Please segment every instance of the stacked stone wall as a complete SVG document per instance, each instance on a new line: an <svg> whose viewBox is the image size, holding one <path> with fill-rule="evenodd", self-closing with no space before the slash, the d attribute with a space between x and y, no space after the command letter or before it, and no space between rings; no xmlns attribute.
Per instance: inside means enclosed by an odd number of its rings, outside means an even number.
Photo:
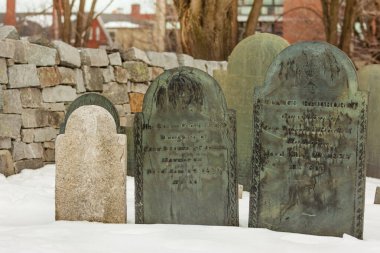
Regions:
<svg viewBox="0 0 380 253"><path fill-rule="evenodd" d="M226 69L227 62L206 61L195 59L188 55L168 52L145 52L136 48L131 48L125 51L83 48L77 49L61 41L57 41L35 44L19 38L14 27L4 26L0 28L0 173L7 176L18 173L24 169L33 169L41 167L47 163L54 163L55 154L54 150L56 137L59 131L59 126L63 122L67 108L74 99L87 92L94 92L102 94L112 101L119 113L121 125L127 127L131 127L134 119L134 113L141 109L143 95L153 80L166 69L182 66L192 66L207 72L212 75L213 71L219 69Z"/></svg>

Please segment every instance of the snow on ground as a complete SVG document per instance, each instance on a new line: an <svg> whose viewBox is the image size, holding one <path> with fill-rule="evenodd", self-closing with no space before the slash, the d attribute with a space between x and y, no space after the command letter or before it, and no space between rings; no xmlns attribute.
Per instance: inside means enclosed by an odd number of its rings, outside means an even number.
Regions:
<svg viewBox="0 0 380 253"><path fill-rule="evenodd" d="M0 174L0 253L41 253L76 252L74 253L136 252L140 253L149 252L181 253L186 252L281 252L348 252L380 252L380 205L373 205L376 186L380 186L380 179L367 178L364 235L363 241L347 235L342 238L332 237L324 237L289 233L275 232L265 229L259 229L247 228L249 195L246 191L240 203L240 227L205 226L185 225L142 225L134 224L134 185L133 178L129 177L127 182L128 194L127 198L128 224L107 224L83 222L54 221L54 195L55 165L50 165L38 170L25 170L20 174L6 178Z"/></svg>

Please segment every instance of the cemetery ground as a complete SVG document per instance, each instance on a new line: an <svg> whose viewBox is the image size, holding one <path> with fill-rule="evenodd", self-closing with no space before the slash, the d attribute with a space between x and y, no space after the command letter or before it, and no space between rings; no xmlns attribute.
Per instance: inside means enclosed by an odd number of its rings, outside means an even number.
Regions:
<svg viewBox="0 0 380 253"><path fill-rule="evenodd" d="M380 252L380 205L373 205L376 186L380 186L380 179L366 178L366 192L364 224L364 239L360 240L345 234L343 238L315 236L291 233L275 232L265 229L247 228L249 193L245 191L239 204L240 220L240 227L180 225L166 225L158 224L152 225L134 224L134 181L132 177L128 177L127 188L127 200L128 224L110 224L83 222L55 221L55 165L48 165L40 169L34 170L24 170L19 174L8 177L0 176L0 253L20 252L35 253L76 252L80 253L91 252L166 252L293 252Z"/></svg>

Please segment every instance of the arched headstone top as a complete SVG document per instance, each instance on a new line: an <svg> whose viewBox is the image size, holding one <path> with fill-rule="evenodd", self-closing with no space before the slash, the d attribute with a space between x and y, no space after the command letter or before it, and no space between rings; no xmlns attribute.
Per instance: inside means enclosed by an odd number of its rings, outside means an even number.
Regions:
<svg viewBox="0 0 380 253"><path fill-rule="evenodd" d="M226 102L222 91L216 80L205 72L195 68L189 67L180 67L168 70L156 78L150 86L144 97L143 110L144 116L149 118L154 114L158 113L163 115L168 114L172 115L177 114L184 114L188 115L195 114L199 114L212 117L220 118L224 118L227 111Z"/></svg>
<svg viewBox="0 0 380 253"><path fill-rule="evenodd" d="M380 64L373 64L371 65L367 65L358 70L358 74L359 86L359 90L369 92L371 92L371 86L375 84L378 84L380 79Z"/></svg>
<svg viewBox="0 0 380 253"><path fill-rule="evenodd" d="M274 55L281 51L285 48L289 46L289 44L286 40L279 36L267 33L258 33L242 40L233 50L228 60L228 71L229 75L246 76L248 75L253 76L261 76L266 70L271 63Z"/></svg>
<svg viewBox="0 0 380 253"><path fill-rule="evenodd" d="M67 124L68 120L73 112L79 108L83 106L90 105L94 105L99 106L103 108L108 111L113 118L114 120L117 131L117 133L124 133L124 129L120 126L120 122L119 118L118 113L112 102L103 96L96 93L88 93L79 97L73 101L69 107L65 116L64 122L61 125L60 130L60 134L64 134Z"/></svg>
<svg viewBox="0 0 380 253"><path fill-rule="evenodd" d="M258 90L258 95L266 96L276 90L285 96L296 91L300 97L304 96L317 98L334 99L339 96L353 96L357 91L358 85L355 67L347 55L342 51L333 45L323 42L301 42L288 47L279 54L268 69L263 88Z"/></svg>
<svg viewBox="0 0 380 253"><path fill-rule="evenodd" d="M66 124L65 134L82 133L87 136L94 136L98 135L100 136L109 135L111 131L116 134L116 124L111 114L107 110L102 107L95 105L86 105L80 107L73 111Z"/></svg>

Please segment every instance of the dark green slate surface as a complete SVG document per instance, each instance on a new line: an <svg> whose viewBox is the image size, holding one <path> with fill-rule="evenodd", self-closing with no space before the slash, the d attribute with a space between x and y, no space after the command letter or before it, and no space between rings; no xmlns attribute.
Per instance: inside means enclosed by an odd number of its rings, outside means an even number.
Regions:
<svg viewBox="0 0 380 253"><path fill-rule="evenodd" d="M223 93L216 81L206 73L198 69L187 67L181 67L166 71L158 77L150 86L144 98L143 112L136 115L134 126L137 169L135 173L136 191L135 201L136 209L136 223L162 223L185 224L220 225L238 225L238 207L235 142L235 113L227 109Z"/></svg>
<svg viewBox="0 0 380 253"><path fill-rule="evenodd" d="M345 233L362 239L363 227L365 176L365 154L367 111L367 95L357 91L357 79L355 69L349 58L340 50L326 43L316 42L306 42L290 46L280 53L268 70L264 85L255 90L254 101L254 121L253 184L251 189L249 226L267 228L274 230L310 234L332 236L341 236Z"/></svg>

